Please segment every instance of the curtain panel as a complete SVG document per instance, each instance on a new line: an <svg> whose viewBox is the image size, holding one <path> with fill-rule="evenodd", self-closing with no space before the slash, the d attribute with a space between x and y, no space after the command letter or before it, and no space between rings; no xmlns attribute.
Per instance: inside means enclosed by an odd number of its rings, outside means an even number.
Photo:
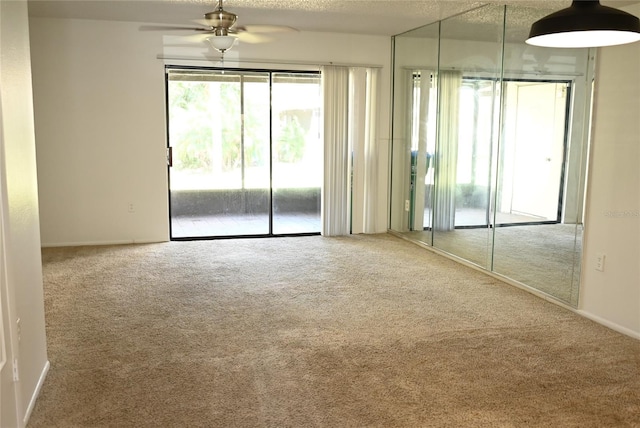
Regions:
<svg viewBox="0 0 640 428"><path fill-rule="evenodd" d="M322 235L329 236L346 235L352 233L375 233L376 214L375 216L379 187L378 183L377 126L377 106L376 99L379 69L356 67L322 66L321 77L323 96L324 176L322 192Z"/></svg>
<svg viewBox="0 0 640 428"><path fill-rule="evenodd" d="M327 236L336 236L350 234L350 191L349 132L348 122L349 116L349 69L345 67L323 66L321 70L321 85L323 93L323 110L324 168L321 209L321 234Z"/></svg>

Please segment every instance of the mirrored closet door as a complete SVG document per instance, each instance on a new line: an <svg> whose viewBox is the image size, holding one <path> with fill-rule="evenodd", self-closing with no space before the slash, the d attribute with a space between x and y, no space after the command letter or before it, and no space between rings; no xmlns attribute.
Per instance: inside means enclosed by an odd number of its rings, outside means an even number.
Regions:
<svg viewBox="0 0 640 428"><path fill-rule="evenodd" d="M489 5L394 37L394 101L391 230L521 284L538 290L571 305L577 305L581 255L582 211L593 67L591 52L585 49L553 49L533 47L524 44L531 18L545 13L523 8Z"/></svg>

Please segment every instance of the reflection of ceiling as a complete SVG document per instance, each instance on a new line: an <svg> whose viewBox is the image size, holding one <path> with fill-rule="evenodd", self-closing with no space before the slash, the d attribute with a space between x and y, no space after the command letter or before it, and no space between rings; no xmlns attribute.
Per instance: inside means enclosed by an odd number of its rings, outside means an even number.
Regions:
<svg viewBox="0 0 640 428"><path fill-rule="evenodd" d="M485 5L457 16L442 20L441 35L443 39L494 41L503 40L504 5ZM524 2L518 2L516 6L507 5L505 36L507 42L519 43L524 41L527 37L531 23L545 16L550 11L523 6ZM438 38L437 22L405 33L401 36L425 38Z"/></svg>
<svg viewBox="0 0 640 428"><path fill-rule="evenodd" d="M526 7L531 7L541 10L540 16L569 5L571 0L496 0L482 1L460 0L233 0L224 0L225 9L238 14L240 24L258 24L291 25L303 31L335 32L392 36L470 10L488 3L501 4L505 3ZM215 0L28 0L30 16L125 21L183 25L214 9ZM518 26L529 26L533 21L532 16L513 17ZM602 0L603 4L617 7L640 2L630 1ZM480 21L471 24L482 26Z"/></svg>
<svg viewBox="0 0 640 428"><path fill-rule="evenodd" d="M457 40L494 41L502 40L502 33L504 6L495 4L487 4L453 17L442 20L441 34L443 38ZM507 5L505 36L506 43L523 43L528 37L531 24L549 13L549 10L538 7L532 7L531 3L550 3L542 2L515 1ZM425 38L438 38L437 23L425 26L406 32L401 36ZM629 2L609 2L609 5L618 7Z"/></svg>

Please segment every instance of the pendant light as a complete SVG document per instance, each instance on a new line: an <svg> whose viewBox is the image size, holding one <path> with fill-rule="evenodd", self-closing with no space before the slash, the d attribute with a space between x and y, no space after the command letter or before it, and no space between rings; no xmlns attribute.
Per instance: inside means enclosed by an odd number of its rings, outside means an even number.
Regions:
<svg viewBox="0 0 640 428"><path fill-rule="evenodd" d="M640 19L632 14L613 8L601 5L598 0L573 0L571 6L549 15L537 21L532 25L529 37L526 41L527 44L537 46L559 48L580 48L609 46L630 43L640 40Z"/></svg>

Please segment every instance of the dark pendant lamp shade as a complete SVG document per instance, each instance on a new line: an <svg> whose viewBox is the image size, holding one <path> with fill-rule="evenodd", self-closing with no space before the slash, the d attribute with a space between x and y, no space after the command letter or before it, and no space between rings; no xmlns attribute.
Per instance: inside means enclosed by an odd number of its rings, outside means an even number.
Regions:
<svg viewBox="0 0 640 428"><path fill-rule="evenodd" d="M529 37L526 41L527 44L537 46L563 48L581 48L607 46L630 43L640 40L640 19L632 14L613 8L601 5L598 0L574 0L571 6L549 15L537 21L532 25Z"/></svg>

